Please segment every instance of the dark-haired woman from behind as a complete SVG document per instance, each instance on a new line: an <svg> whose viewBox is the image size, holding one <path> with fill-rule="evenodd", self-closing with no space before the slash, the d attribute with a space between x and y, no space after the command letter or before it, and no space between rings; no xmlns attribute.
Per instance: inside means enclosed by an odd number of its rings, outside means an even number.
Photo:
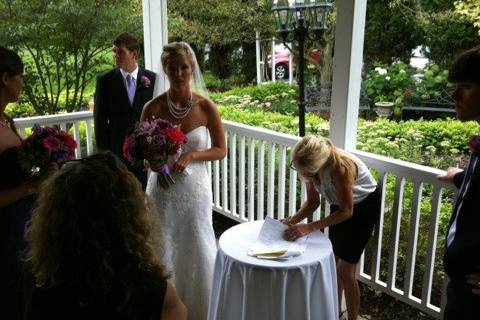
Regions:
<svg viewBox="0 0 480 320"><path fill-rule="evenodd" d="M42 185L32 219L27 229L28 251L25 257L26 269L19 316L24 319L186 319L186 309L178 297L174 288L167 281L168 276L157 254L159 244L156 238L156 224L151 214L148 200L135 176L111 152L68 162Z"/></svg>

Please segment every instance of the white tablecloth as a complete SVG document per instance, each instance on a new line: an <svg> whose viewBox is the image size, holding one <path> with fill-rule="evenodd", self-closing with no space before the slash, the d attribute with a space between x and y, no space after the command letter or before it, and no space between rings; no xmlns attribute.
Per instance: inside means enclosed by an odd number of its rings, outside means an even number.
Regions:
<svg viewBox="0 0 480 320"><path fill-rule="evenodd" d="M320 230L309 235L306 252L299 256L286 261L266 260L256 258L247 255L247 250L257 238L263 221L255 221L237 225L224 232L220 238L218 251L215 264L213 286L209 309L208 320L338 320L337 288L335 261L330 241Z"/></svg>

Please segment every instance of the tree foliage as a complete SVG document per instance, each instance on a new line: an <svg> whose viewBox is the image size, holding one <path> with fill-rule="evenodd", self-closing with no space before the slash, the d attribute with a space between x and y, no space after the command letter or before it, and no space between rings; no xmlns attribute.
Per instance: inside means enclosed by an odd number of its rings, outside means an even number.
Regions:
<svg viewBox="0 0 480 320"><path fill-rule="evenodd" d="M479 30L480 30L480 2L477 0L468 0L464 1L455 1L454 6L455 4L455 11L457 12L461 15L465 17L474 24L475 27Z"/></svg>
<svg viewBox="0 0 480 320"><path fill-rule="evenodd" d="M2 22L0 26L0 42L19 50L26 65L26 83L25 92L30 102L38 114L55 113L64 107L68 112L77 111L84 101L84 89L99 70L100 66L108 64L109 60L105 54L109 49L115 35L121 32L134 30L141 31L141 1L113 0L56 0L52 1L46 0L9 0L0 2L0 14Z"/></svg>
<svg viewBox="0 0 480 320"><path fill-rule="evenodd" d="M274 27L274 19L271 9L271 3L267 0L244 0L240 1L220 0L207 0L203 1L187 0L172 0L168 2L169 13L169 34L170 40L182 40L193 44L200 56L207 43L210 48L209 69L222 79L226 79L234 72L241 75L246 79L254 78L255 72L255 31L259 30L264 34L272 34ZM238 52L234 53L238 48L243 48ZM231 58L238 59L234 62ZM240 70L235 70L236 66Z"/></svg>
<svg viewBox="0 0 480 320"><path fill-rule="evenodd" d="M440 66L447 68L456 56L463 51L471 48L480 43L480 37L477 30L467 18L452 10L448 10L435 13L428 14L421 18L421 24L425 33L424 40L424 45L429 48L426 52L426 56Z"/></svg>
<svg viewBox="0 0 480 320"><path fill-rule="evenodd" d="M472 47L480 42L480 38L478 32L480 28L480 2L476 0L460 1L444 0L368 0L365 36L365 59L367 63L376 62L389 63L399 60L407 62L411 55L412 49L421 46L425 48L425 55L433 62L443 67L448 67L449 62L460 52Z"/></svg>
<svg viewBox="0 0 480 320"><path fill-rule="evenodd" d="M367 4L367 11L365 31L364 60L369 64L373 62L379 62L389 64L397 60L408 62L414 48L421 44L421 32L417 26L415 12L419 11L419 5L418 1L410 0L404 0L400 1L396 0L369 0Z"/></svg>
<svg viewBox="0 0 480 320"><path fill-rule="evenodd" d="M205 45L207 43L214 46L236 45L242 43L255 42L255 29L264 32L273 31L274 23L270 1L266 0L244 0L240 1L222 0L206 0L202 1L190 0L172 0L168 2L169 26L169 36L173 39L180 39L199 46Z"/></svg>

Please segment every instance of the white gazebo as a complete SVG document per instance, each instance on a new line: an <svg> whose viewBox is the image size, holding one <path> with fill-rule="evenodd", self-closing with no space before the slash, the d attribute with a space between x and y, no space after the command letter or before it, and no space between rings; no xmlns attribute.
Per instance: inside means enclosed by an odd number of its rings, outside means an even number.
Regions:
<svg viewBox="0 0 480 320"><path fill-rule="evenodd" d="M444 171L355 150L356 140L366 9L367 0L336 0L337 9L330 125L331 138L336 145L357 155L372 169L377 172L382 189L382 206L381 219L374 236L371 250L367 254L370 262L367 266L363 257L359 264L357 278L365 284L382 291L436 318L440 318L445 300L443 295L433 294L433 290L444 289L443 280L435 279L437 274L436 264L442 255L437 252L439 218L442 194L451 187L435 178ZM228 155L224 160L213 162L211 166L215 211L240 222L263 219L264 214L281 218L293 214L297 205L297 191L300 191L301 200L305 198L305 188L296 177L296 172L289 168L290 152L298 137L227 121L224 121L228 147ZM168 41L167 30L167 0L143 0L143 13L146 67L158 72L161 50ZM25 129L35 124L57 124L63 128L72 123L75 140L80 141L80 127L86 127L86 142L78 146L76 156L80 157L93 152L92 134L93 112L80 112L68 114L16 119L20 134L25 135ZM401 223L405 187L407 183L413 186L409 219L407 248L400 248ZM419 233L422 200L430 203L430 212L427 218L429 227L423 234ZM426 238L426 256L424 261L416 261L420 236ZM393 203L386 200L386 186L388 176L395 181ZM316 218L329 214L328 205L324 206L314 214ZM421 292L413 292L414 281L422 281ZM381 264L381 255L388 252L388 266ZM397 262L400 255L405 256L405 265L399 266ZM384 226L384 219L387 213L391 219L391 225ZM397 274L402 267L404 276L400 283ZM423 272L419 277L417 268L423 265ZM385 240L384 233L388 228L390 236ZM429 186L429 192L424 194L425 186ZM165 78L162 85L166 86Z"/></svg>

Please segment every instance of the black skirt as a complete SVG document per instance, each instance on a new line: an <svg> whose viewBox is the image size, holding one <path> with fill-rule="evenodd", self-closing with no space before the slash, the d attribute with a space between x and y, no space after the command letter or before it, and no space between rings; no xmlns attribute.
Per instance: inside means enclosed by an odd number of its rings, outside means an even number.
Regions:
<svg viewBox="0 0 480 320"><path fill-rule="evenodd" d="M329 228L329 235L333 248L334 254L339 258L350 263L357 264L365 247L372 234L373 229L379 219L381 206L381 192L377 189L360 202L354 205L353 210L353 214L351 218ZM340 208L336 205L331 205L331 214Z"/></svg>

